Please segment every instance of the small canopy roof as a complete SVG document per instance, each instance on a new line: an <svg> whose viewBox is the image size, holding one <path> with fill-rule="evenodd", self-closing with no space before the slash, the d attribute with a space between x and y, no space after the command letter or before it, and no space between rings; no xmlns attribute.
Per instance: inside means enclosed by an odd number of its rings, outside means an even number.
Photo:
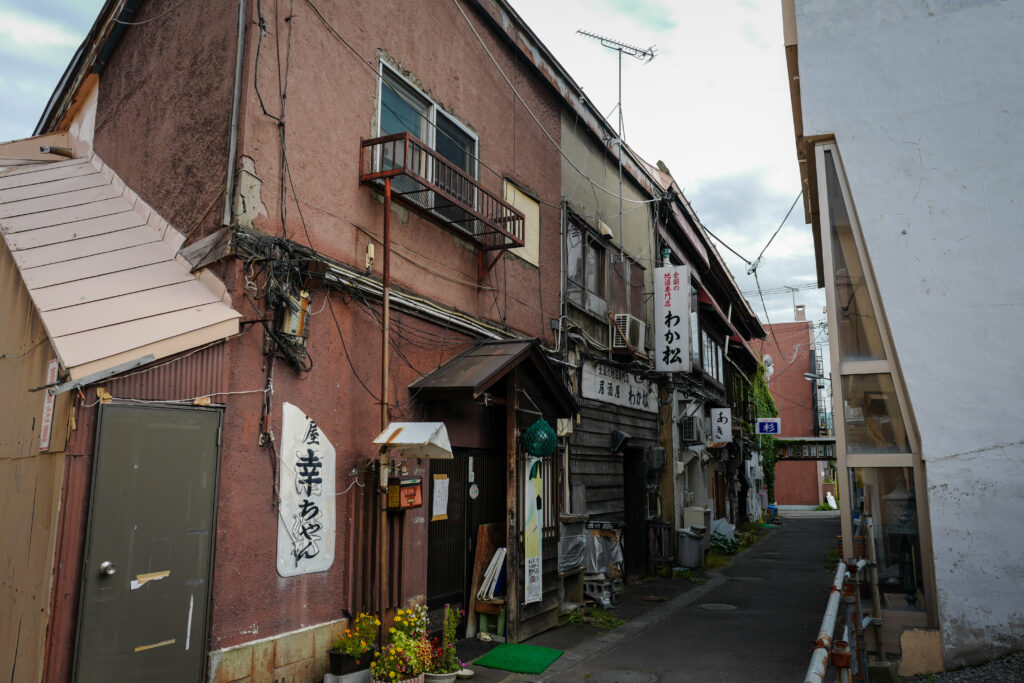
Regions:
<svg viewBox="0 0 1024 683"><path fill-rule="evenodd" d="M452 459L453 456L446 427L443 422L393 422L372 442L377 445L386 446L392 451L401 451L402 456L435 459Z"/></svg>
<svg viewBox="0 0 1024 683"><path fill-rule="evenodd" d="M547 397L557 405L558 416L565 417L577 413L576 403L557 373L545 356L536 339L509 341L490 341L482 342L448 361L430 373L410 384L409 388L424 397L437 398L466 398L477 399L514 369L520 367L526 370L547 389Z"/></svg>

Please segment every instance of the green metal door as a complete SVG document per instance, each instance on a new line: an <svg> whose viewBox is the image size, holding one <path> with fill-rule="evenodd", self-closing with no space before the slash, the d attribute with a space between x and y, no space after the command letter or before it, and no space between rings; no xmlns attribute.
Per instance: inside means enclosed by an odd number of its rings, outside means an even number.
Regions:
<svg viewBox="0 0 1024 683"><path fill-rule="evenodd" d="M76 649L75 680L80 682L139 681L200 682L206 651L207 616L214 523L221 411L190 407L104 405L99 417Z"/></svg>

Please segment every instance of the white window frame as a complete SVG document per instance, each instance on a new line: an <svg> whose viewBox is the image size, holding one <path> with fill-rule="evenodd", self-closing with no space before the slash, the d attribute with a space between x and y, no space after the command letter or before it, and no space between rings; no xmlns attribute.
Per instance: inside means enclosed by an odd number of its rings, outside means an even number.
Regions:
<svg viewBox="0 0 1024 683"><path fill-rule="evenodd" d="M382 136L386 133L382 132L383 96L383 86L385 75L397 83L416 98L426 105L427 113L426 136L422 141L436 152L436 136L438 116L443 116L447 121L452 123L473 140L473 149L469 151L472 171L462 170L475 180L479 180L479 136L455 117L445 112L443 108L395 68L384 60L380 60L378 73L376 107L377 116L376 123L376 136Z"/></svg>

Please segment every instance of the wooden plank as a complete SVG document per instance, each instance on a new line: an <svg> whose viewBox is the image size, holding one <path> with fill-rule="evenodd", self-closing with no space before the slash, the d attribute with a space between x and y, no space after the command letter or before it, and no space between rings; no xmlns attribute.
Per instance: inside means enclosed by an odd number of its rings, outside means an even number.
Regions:
<svg viewBox="0 0 1024 683"><path fill-rule="evenodd" d="M120 197L122 190L114 185L107 184L100 187L64 192L43 197L11 202L0 206L0 218L7 218L64 208L74 207Z"/></svg>
<svg viewBox="0 0 1024 683"><path fill-rule="evenodd" d="M97 169L86 159L72 160L71 165L61 166L54 164L42 164L26 167L25 172L0 175L0 189L6 189L47 182L63 178L67 178L97 173Z"/></svg>
<svg viewBox="0 0 1024 683"><path fill-rule="evenodd" d="M90 174L80 174L76 176L66 176L47 181L10 188L0 188L0 203L7 203L51 196L72 191L83 190L108 185L109 181L97 171Z"/></svg>
<svg viewBox="0 0 1024 683"><path fill-rule="evenodd" d="M35 289L32 293L32 297L38 309L43 312L71 305L75 305L102 300L152 288L192 281L195 278L176 261L166 261L146 266L99 276L82 281L73 282Z"/></svg>
<svg viewBox="0 0 1024 683"><path fill-rule="evenodd" d="M479 525L477 532L477 541L471 580L469 605L467 612L467 627L466 636L470 638L476 636L477 628L476 609L477 605L476 596L482 582L484 573L497 548L504 542L504 525L499 523Z"/></svg>
<svg viewBox="0 0 1024 683"><path fill-rule="evenodd" d="M119 213L29 230L6 234L7 245L14 251L38 247L105 234L134 227L143 226L145 222L139 214L130 210Z"/></svg>
<svg viewBox="0 0 1024 683"><path fill-rule="evenodd" d="M30 269L21 270L26 285L30 291L36 288L71 282L165 261L169 261L172 257L164 243L154 242L117 251Z"/></svg>
<svg viewBox="0 0 1024 683"><path fill-rule="evenodd" d="M189 262L193 271L198 270L232 253L231 244L232 230L223 228L191 244L181 248L179 254Z"/></svg>
<svg viewBox="0 0 1024 683"><path fill-rule="evenodd" d="M14 252L15 259L21 269L27 269L85 258L160 241L161 235L145 224L137 227L80 239L27 249Z"/></svg>
<svg viewBox="0 0 1024 683"><path fill-rule="evenodd" d="M507 472L506 507L507 513L506 544L507 552L506 559L507 597L506 638L508 642L519 642L519 561L520 557L518 491L519 466L518 447L518 435L516 427L516 412L518 408L518 369L514 369L506 381L506 434Z"/></svg>
<svg viewBox="0 0 1024 683"><path fill-rule="evenodd" d="M60 337L86 331L109 327L131 321L148 319L171 312L187 310L220 301L218 297L199 281L193 279L186 282L135 292L121 296L67 307L44 313L43 317L50 334L55 337Z"/></svg>
<svg viewBox="0 0 1024 683"><path fill-rule="evenodd" d="M7 218L0 220L0 232L7 234L29 230L119 213L132 209L131 205L121 197L117 197L76 206L61 208L55 208L35 213Z"/></svg>

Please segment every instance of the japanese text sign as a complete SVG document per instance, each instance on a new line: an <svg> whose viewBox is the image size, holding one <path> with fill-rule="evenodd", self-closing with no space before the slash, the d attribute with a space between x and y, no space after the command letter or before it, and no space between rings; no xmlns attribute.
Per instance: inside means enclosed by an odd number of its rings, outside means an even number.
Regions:
<svg viewBox="0 0 1024 683"><path fill-rule="evenodd" d="M278 520L277 569L281 576L286 577L328 570L333 563L335 546L335 449L320 430L318 424L293 405L284 402L282 410L282 434L279 464L280 500Z"/></svg>
<svg viewBox="0 0 1024 683"><path fill-rule="evenodd" d="M654 386L640 375L621 368L587 361L582 366L582 394L584 398L600 401L647 412L657 412L658 408L657 394Z"/></svg>
<svg viewBox="0 0 1024 683"><path fill-rule="evenodd" d="M767 435L777 435L781 433L781 418L758 418L756 422L758 434Z"/></svg>
<svg viewBox="0 0 1024 683"><path fill-rule="evenodd" d="M731 409L725 408L710 409L711 421L711 441L716 443L731 442L733 437L732 430Z"/></svg>
<svg viewBox="0 0 1024 683"><path fill-rule="evenodd" d="M674 266L670 267L654 268L654 306L655 370L659 372L688 372L690 368L690 334L689 330L690 314L690 279L688 266Z"/></svg>

